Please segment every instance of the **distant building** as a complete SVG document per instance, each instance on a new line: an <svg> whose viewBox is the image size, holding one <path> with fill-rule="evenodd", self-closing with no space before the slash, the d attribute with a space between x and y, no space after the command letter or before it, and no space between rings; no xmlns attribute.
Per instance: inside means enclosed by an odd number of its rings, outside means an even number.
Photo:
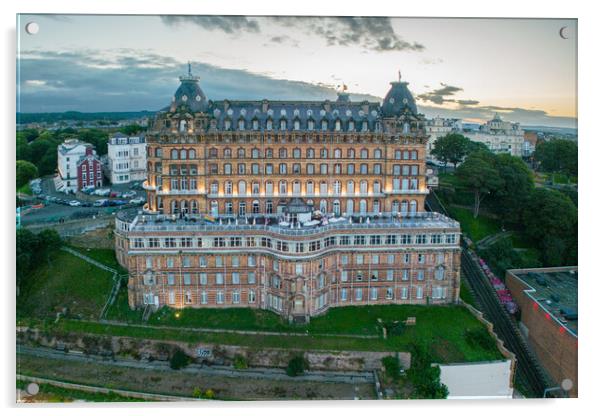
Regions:
<svg viewBox="0 0 602 416"><path fill-rule="evenodd" d="M76 139L68 139L57 147L58 156L57 163L58 173L55 184L57 190L66 193L75 192L87 186L96 187L101 187L103 183L102 168L96 152L91 144L80 141Z"/></svg>
<svg viewBox="0 0 602 416"><path fill-rule="evenodd" d="M427 159L431 158L430 153L434 146L435 141L440 137L443 137L452 132L462 132L462 119L445 119L440 117L436 117L426 121L425 126L426 134L428 135L428 139L426 151Z"/></svg>
<svg viewBox="0 0 602 416"><path fill-rule="evenodd" d="M523 157L530 157L535 150L538 141L542 136L538 132L530 131L526 131L524 134L523 153Z"/></svg>
<svg viewBox="0 0 602 416"><path fill-rule="evenodd" d="M117 133L109 138L108 145L107 166L109 180L114 184L127 183L133 181L140 181L146 179L146 141L144 136L127 136L121 133Z"/></svg>
<svg viewBox="0 0 602 416"><path fill-rule="evenodd" d="M464 135L473 141L485 144L493 153L508 153L514 156L520 157L523 155L524 137L524 132L518 123L513 123L502 120L500 116L496 113L493 119L480 126L478 131L465 131Z"/></svg>
<svg viewBox="0 0 602 416"><path fill-rule="evenodd" d="M577 267L557 267L555 268L523 269L508 270L506 276L506 284L520 308L521 312L519 327L522 334L537 356L541 364L558 387L572 387L567 392L570 397L577 397L578 363L577 345L578 341L578 280Z"/></svg>

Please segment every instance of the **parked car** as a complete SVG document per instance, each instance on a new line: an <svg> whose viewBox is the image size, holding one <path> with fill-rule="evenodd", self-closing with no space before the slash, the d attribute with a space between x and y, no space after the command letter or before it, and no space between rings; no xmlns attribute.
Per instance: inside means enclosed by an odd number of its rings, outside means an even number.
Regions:
<svg viewBox="0 0 602 416"><path fill-rule="evenodd" d="M112 200L111 202L110 200L110 205L117 206L123 205L127 204L127 201L123 200Z"/></svg>
<svg viewBox="0 0 602 416"><path fill-rule="evenodd" d="M93 204L94 207L99 207L108 206L108 204L109 200L105 199L102 199L95 201Z"/></svg>
<svg viewBox="0 0 602 416"><path fill-rule="evenodd" d="M77 207L82 205L81 204L80 202L76 200L73 200L69 202L69 205L73 207Z"/></svg>
<svg viewBox="0 0 602 416"><path fill-rule="evenodd" d="M94 191L93 192L94 195L103 196L108 196L111 194L111 190L106 188L104 189L97 189Z"/></svg>
<svg viewBox="0 0 602 416"><path fill-rule="evenodd" d="M113 191L115 192L110 192L109 197L113 198L117 198L121 197L121 193L119 192Z"/></svg>
<svg viewBox="0 0 602 416"><path fill-rule="evenodd" d="M133 205L140 205L144 203L145 202L144 198L142 198L138 197L140 198L135 198L130 200L129 203Z"/></svg>
<svg viewBox="0 0 602 416"><path fill-rule="evenodd" d="M128 192L124 192L121 196L123 198L132 198L137 195L135 191L126 191Z"/></svg>
<svg viewBox="0 0 602 416"><path fill-rule="evenodd" d="M92 203L90 202L81 202L81 206L84 207L92 207Z"/></svg>

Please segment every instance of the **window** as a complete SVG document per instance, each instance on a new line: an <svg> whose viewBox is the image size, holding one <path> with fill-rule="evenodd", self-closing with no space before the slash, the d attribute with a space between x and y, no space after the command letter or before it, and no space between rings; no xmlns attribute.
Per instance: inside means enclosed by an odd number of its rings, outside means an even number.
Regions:
<svg viewBox="0 0 602 416"><path fill-rule="evenodd" d="M355 300L357 301L361 301L362 299L363 292L361 288L357 288L355 291Z"/></svg>
<svg viewBox="0 0 602 416"><path fill-rule="evenodd" d="M341 281L343 282L347 282L348 280L348 272L346 270L342 270L344 271L341 271Z"/></svg>
<svg viewBox="0 0 602 416"><path fill-rule="evenodd" d="M356 257L356 264L358 265L362 265L364 263L364 259L363 254L357 254ZM358 237L357 235L356 238Z"/></svg>
<svg viewBox="0 0 602 416"><path fill-rule="evenodd" d="M168 285L175 285L175 274L173 273L168 273Z"/></svg>
<svg viewBox="0 0 602 416"><path fill-rule="evenodd" d="M425 254L418 254L418 263L420 264L424 264L425 262L426 257Z"/></svg>
<svg viewBox="0 0 602 416"><path fill-rule="evenodd" d="M378 298L378 289L373 287L374 288L370 288L370 300L377 300Z"/></svg>
<svg viewBox="0 0 602 416"><path fill-rule="evenodd" d="M248 303L255 303L256 299L255 291L251 290L248 293Z"/></svg>
<svg viewBox="0 0 602 416"><path fill-rule="evenodd" d="M184 285L190 285L191 283L191 274L189 273L184 273L183 275Z"/></svg>
<svg viewBox="0 0 602 416"><path fill-rule="evenodd" d="M418 269L416 273L416 279L419 281L423 281L424 279L425 274L423 269Z"/></svg>
<svg viewBox="0 0 602 416"><path fill-rule="evenodd" d="M224 282L224 277L223 273L216 273L216 284L223 284Z"/></svg>
<svg viewBox="0 0 602 416"><path fill-rule="evenodd" d="M407 299L408 297L408 288L406 287L402 287L401 290L401 298L403 299Z"/></svg>
<svg viewBox="0 0 602 416"><path fill-rule="evenodd" d="M168 303L171 304L175 304L175 292L172 290L170 290L168 296L169 296Z"/></svg>
<svg viewBox="0 0 602 416"><path fill-rule="evenodd" d="M216 296L216 303L219 304L223 304L224 302L224 292L220 290L218 290Z"/></svg>
<svg viewBox="0 0 602 416"><path fill-rule="evenodd" d="M201 304L207 304L208 300L207 292L206 291L202 291L201 294Z"/></svg>
<svg viewBox="0 0 602 416"><path fill-rule="evenodd" d="M423 297L423 287L421 286L417 286L416 289L416 299L422 299Z"/></svg>
<svg viewBox="0 0 602 416"><path fill-rule="evenodd" d="M392 269L388 269L387 271L386 280L389 281L393 281L394 279L394 270Z"/></svg>
<svg viewBox="0 0 602 416"><path fill-rule="evenodd" d="M255 272L249 272L247 276L247 280L248 284L254 284L256 283L256 279Z"/></svg>
<svg viewBox="0 0 602 416"><path fill-rule="evenodd" d="M437 267L435 271L435 279L438 280L443 280L444 278L444 273L445 271L443 267Z"/></svg>
<svg viewBox="0 0 602 416"><path fill-rule="evenodd" d="M207 273L203 272L199 274L199 283L202 285L207 285Z"/></svg>
<svg viewBox="0 0 602 416"><path fill-rule="evenodd" d="M341 293L340 298L342 302L347 301L347 290L348 289L345 288L341 289Z"/></svg>
<svg viewBox="0 0 602 416"><path fill-rule="evenodd" d="M409 280L409 269L402 269L402 280L406 281Z"/></svg>
<svg viewBox="0 0 602 416"><path fill-rule="evenodd" d="M232 303L236 304L240 303L240 292L236 290L232 292Z"/></svg>
<svg viewBox="0 0 602 416"><path fill-rule="evenodd" d="M456 239L456 235L454 234L447 234L446 237L446 243L449 244L455 244Z"/></svg>

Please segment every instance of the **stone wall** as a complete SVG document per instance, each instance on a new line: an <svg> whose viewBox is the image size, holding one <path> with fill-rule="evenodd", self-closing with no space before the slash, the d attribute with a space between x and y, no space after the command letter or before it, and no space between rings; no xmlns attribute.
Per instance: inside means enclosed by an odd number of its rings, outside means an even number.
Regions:
<svg viewBox="0 0 602 416"><path fill-rule="evenodd" d="M17 330L17 342L27 345L83 351L88 354L111 356L116 355L130 356L136 359L168 360L173 349L180 348L190 356L194 357L196 362L219 365L232 365L236 356L244 356L249 367L272 367L285 368L292 357L301 354L307 359L311 370L330 371L373 371L381 368L383 357L398 354L402 368L409 368L412 354L405 352L336 351L320 350L304 351L300 349L256 348L242 346L188 343L173 341L162 341L141 339L126 337L114 337L92 334L60 333L50 333L28 328L22 328Z"/></svg>

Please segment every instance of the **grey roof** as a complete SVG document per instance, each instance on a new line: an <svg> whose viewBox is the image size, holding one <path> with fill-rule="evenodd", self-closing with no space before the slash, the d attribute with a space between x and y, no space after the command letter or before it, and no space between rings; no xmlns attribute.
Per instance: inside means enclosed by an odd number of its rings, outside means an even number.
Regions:
<svg viewBox="0 0 602 416"><path fill-rule="evenodd" d="M175 104L176 108L183 106L193 112L197 112L206 111L207 107L207 99L198 82L198 78L190 75L180 77L181 83L174 95L172 105Z"/></svg>
<svg viewBox="0 0 602 416"><path fill-rule="evenodd" d="M400 82L391 82L391 88L383 100L382 113L384 117L399 115L402 112L407 109L413 114L417 114L417 109L415 101L411 93L407 87L408 83L399 81Z"/></svg>

